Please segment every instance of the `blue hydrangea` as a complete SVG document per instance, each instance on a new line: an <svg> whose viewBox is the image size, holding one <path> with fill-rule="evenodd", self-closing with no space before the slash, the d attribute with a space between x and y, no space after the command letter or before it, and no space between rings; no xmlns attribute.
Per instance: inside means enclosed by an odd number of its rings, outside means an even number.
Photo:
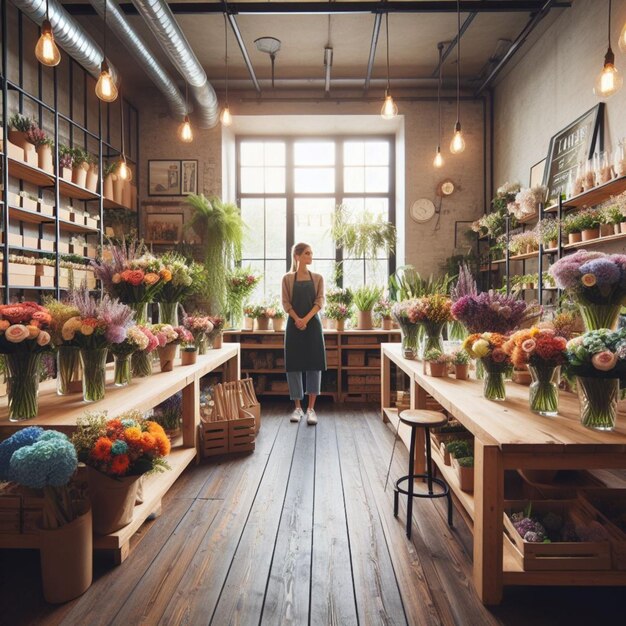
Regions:
<svg viewBox="0 0 626 626"><path fill-rule="evenodd" d="M0 443L0 480L11 480L10 469L10 459L14 452L22 447L30 445L38 440L44 431L39 427L28 427L16 432L10 437Z"/></svg>
<svg viewBox="0 0 626 626"><path fill-rule="evenodd" d="M123 418L125 419L121 419L121 423L124 427L125 428L133 427L137 427L138 425L136 421L134 419L130 418Z"/></svg>
<svg viewBox="0 0 626 626"><path fill-rule="evenodd" d="M113 442L111 449L111 455L117 455L124 454L128 451L128 447L127 443L121 440L117 440Z"/></svg>
<svg viewBox="0 0 626 626"><path fill-rule="evenodd" d="M25 446L15 451L11 457L10 468L12 479L22 485L34 488L42 488L47 486L60 487L66 485L76 470L78 462L75 448L66 437L49 437L35 442L31 445Z"/></svg>

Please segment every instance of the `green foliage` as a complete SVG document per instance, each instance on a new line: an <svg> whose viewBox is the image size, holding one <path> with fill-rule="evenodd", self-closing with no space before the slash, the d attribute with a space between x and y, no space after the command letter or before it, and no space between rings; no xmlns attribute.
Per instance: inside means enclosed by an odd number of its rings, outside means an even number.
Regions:
<svg viewBox="0 0 626 626"><path fill-rule="evenodd" d="M431 348L423 355L423 360L427 362L446 363L450 362L449 361L449 356L443 353L439 349Z"/></svg>
<svg viewBox="0 0 626 626"><path fill-rule="evenodd" d="M548 246L553 241L558 240L560 222L558 219L548 218L544 218L538 225L538 230L540 238L544 246Z"/></svg>
<svg viewBox="0 0 626 626"><path fill-rule="evenodd" d="M456 458L456 460L460 467L471 468L475 467L474 466L474 457L472 456L465 456L467 457Z"/></svg>
<svg viewBox="0 0 626 626"><path fill-rule="evenodd" d="M376 217L368 211L361 213L351 221L345 206L339 206L335 212L331 229L331 234L336 243L337 248L343 248L345 256L367 259L376 259L381 251L392 254L396 245L396 230L393 224L384 220L380 215Z"/></svg>
<svg viewBox="0 0 626 626"><path fill-rule="evenodd" d="M381 287L364 285L355 290L354 295L354 303L356 308L360 311L371 311L382 295L383 291Z"/></svg>
<svg viewBox="0 0 626 626"><path fill-rule="evenodd" d="M605 223L614 225L619 224L626 221L626 216L623 214L618 205L611 205L601 210L603 214Z"/></svg>
<svg viewBox="0 0 626 626"><path fill-rule="evenodd" d="M34 121L30 118L19 113L16 113L10 117L9 122L9 126L14 130L20 132L27 132L36 125Z"/></svg>
<svg viewBox="0 0 626 626"><path fill-rule="evenodd" d="M460 350L453 353L452 358L452 363L455 365L468 365L470 361L469 355L465 350Z"/></svg>
<svg viewBox="0 0 626 626"><path fill-rule="evenodd" d="M473 448L471 443L468 440L462 439L460 440L455 440L451 441L446 444L446 449L450 455L458 459L459 458L467 457L473 455Z"/></svg>
<svg viewBox="0 0 626 626"><path fill-rule="evenodd" d="M91 157L87 151L80 147L72 147L73 162L74 166L78 166L84 163L90 163Z"/></svg>
<svg viewBox="0 0 626 626"><path fill-rule="evenodd" d="M435 294L447 294L454 278L447 274L435 279L431 274L427 279L422 277L414 267L410 265L406 265L398 268L394 274L389 277L389 286L390 296L392 300L399 301Z"/></svg>

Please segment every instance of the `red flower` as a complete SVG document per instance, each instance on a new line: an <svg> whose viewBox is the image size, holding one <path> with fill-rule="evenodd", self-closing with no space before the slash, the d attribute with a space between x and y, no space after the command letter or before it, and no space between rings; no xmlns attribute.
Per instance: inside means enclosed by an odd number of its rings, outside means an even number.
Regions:
<svg viewBox="0 0 626 626"><path fill-rule="evenodd" d="M110 468L112 473L119 475L123 475L129 469L130 461L128 455L124 454L120 454L113 457Z"/></svg>
<svg viewBox="0 0 626 626"><path fill-rule="evenodd" d="M31 302L24 302L24 303L13 305L4 305L0 306L0 314L3 319L7 320L12 324L19 324L28 323L36 312L44 309L35 303Z"/></svg>
<svg viewBox="0 0 626 626"><path fill-rule="evenodd" d="M141 270L126 270L121 273L121 279L133 286L137 286L141 285L144 279L144 272Z"/></svg>

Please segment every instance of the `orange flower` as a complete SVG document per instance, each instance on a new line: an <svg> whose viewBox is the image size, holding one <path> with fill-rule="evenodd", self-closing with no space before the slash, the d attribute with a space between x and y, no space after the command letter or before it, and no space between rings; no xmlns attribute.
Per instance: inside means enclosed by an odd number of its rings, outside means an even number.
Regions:
<svg viewBox="0 0 626 626"><path fill-rule="evenodd" d="M159 274L153 273L148 273L144 275L143 281L145 284L150 286L156 284L160 279L160 278Z"/></svg>
<svg viewBox="0 0 626 626"><path fill-rule="evenodd" d="M149 452L154 451L156 444L155 436L147 432L143 432L141 436L141 447L145 452Z"/></svg>
<svg viewBox="0 0 626 626"><path fill-rule="evenodd" d="M110 469L113 474L122 475L128 470L130 463L129 456L125 454L121 454L114 457L111 463Z"/></svg>
<svg viewBox="0 0 626 626"><path fill-rule="evenodd" d="M164 282L170 282L172 278L172 274L170 270L166 268L162 268L160 272L160 275Z"/></svg>
<svg viewBox="0 0 626 626"><path fill-rule="evenodd" d="M152 434L165 434L165 432L162 426L156 422L152 421L148 421L146 422L147 430L148 432Z"/></svg>
<svg viewBox="0 0 626 626"><path fill-rule="evenodd" d="M157 451L159 455L164 456L168 455L171 448L171 444L169 438L165 434L157 433L153 435L156 442Z"/></svg>
<svg viewBox="0 0 626 626"><path fill-rule="evenodd" d="M91 456L98 460L107 461L110 457L112 444L111 440L105 437L101 437L97 439L91 452Z"/></svg>
<svg viewBox="0 0 626 626"><path fill-rule="evenodd" d="M4 331L9 328L10 324L11 323L7 320L0 320L0 331Z"/></svg>
<svg viewBox="0 0 626 626"><path fill-rule="evenodd" d="M129 427L124 430L124 437L127 443L132 444L139 445L141 441L142 434L140 429L137 427Z"/></svg>

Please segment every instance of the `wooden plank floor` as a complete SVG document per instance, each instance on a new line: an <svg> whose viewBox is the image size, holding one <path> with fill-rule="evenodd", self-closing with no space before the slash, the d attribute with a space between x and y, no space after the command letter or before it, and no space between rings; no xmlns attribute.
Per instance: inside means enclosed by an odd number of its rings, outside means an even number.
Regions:
<svg viewBox="0 0 626 626"><path fill-rule="evenodd" d="M57 608L42 601L37 551L0 550L0 625L180 624L221 626L228 624L359 625L382 624L487 626L492 625L623 624L623 588L507 588L502 606L484 608L476 597L471 580L471 534L457 512L453 530L447 527L443 502L415 501L412 542L404 536L405 503L401 503L399 519L393 517L392 488L383 489L394 433L380 421L376 408L320 403L318 427L290 423L288 404L264 405L263 425L254 454L236 458L224 457L185 471L163 501L163 515L141 528L127 562L116 568L103 554L97 556L94 583L83 597ZM405 446L397 445L391 478L405 473L408 463Z"/></svg>

